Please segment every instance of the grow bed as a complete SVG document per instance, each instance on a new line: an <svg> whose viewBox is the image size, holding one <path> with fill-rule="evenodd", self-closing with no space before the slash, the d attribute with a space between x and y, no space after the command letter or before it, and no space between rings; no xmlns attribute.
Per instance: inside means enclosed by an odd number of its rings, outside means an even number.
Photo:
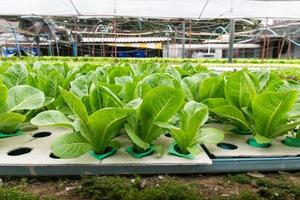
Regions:
<svg viewBox="0 0 300 200"><path fill-rule="evenodd" d="M50 145L58 136L70 132L70 129L64 128L43 127L38 129L38 130L26 132L19 136L1 139L0 168L0 175L70 175L93 174L134 174L138 173L142 174L153 173L178 173L182 170L186 173L190 172L190 168L197 168L200 166L210 165L213 163L204 150L193 159L186 159L166 154L160 157L157 153L140 159L134 158L125 151L125 148L131 145L131 144L126 137L119 136L118 140L123 146L112 156L102 160L97 160L88 153L73 159L62 159L58 158L51 153ZM171 144L171 139L165 136L161 136L156 142L163 145L165 149Z"/></svg>
<svg viewBox="0 0 300 200"><path fill-rule="evenodd" d="M287 145L283 144L284 138L286 137L280 137L275 139L265 148L260 147L252 146L248 144L249 139L253 136L249 135L239 135L235 133L228 131L225 135L224 139L221 143L215 144L209 144L205 145L209 153L212 157L219 158L236 158L241 157L245 158L262 157L289 157L293 156L296 157L300 155L300 150L296 147L291 147ZM217 127L222 128L222 125L218 124L207 124L207 126L212 127Z"/></svg>
<svg viewBox="0 0 300 200"><path fill-rule="evenodd" d="M207 173L230 172L257 171L296 170L300 168L300 157L291 156L289 157L277 157L271 153L265 157L255 158L251 156L247 158L233 158L235 155L225 158L214 157L210 158L204 150L192 160L165 154L161 158L156 154L140 159L134 158L125 151L125 148L131 145L127 138L121 136L117 139L122 144L122 148L118 150L116 154L101 161L94 158L88 153L74 159L60 159L51 154L50 145L56 137L69 132L70 130L65 128L41 127L37 130L25 132L20 136L1 139L0 143L2 147L0 155L0 175L9 175L13 176L26 175L56 175L73 175L96 174L155 174L178 173ZM161 136L157 142L163 144L165 150L172 140L165 136ZM224 143L229 138L225 137ZM239 145L235 141L229 141Z"/></svg>

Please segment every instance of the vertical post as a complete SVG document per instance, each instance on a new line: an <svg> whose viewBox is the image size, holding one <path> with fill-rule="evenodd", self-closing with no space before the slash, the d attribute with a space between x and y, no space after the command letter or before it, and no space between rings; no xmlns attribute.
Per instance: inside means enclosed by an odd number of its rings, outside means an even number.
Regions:
<svg viewBox="0 0 300 200"><path fill-rule="evenodd" d="M170 45L169 38L169 33L168 32L166 33L167 39L167 45L165 47L167 53L166 54L167 59L169 56L169 49Z"/></svg>
<svg viewBox="0 0 300 200"><path fill-rule="evenodd" d="M190 19L189 30L189 57L190 59L192 55L191 52L191 44L192 40L191 42L192 37L191 39L192 34L191 36L192 32L192 22Z"/></svg>
<svg viewBox="0 0 300 200"><path fill-rule="evenodd" d="M55 43L56 41L56 46L57 56L60 56L59 49L58 40L56 38Z"/></svg>
<svg viewBox="0 0 300 200"><path fill-rule="evenodd" d="M182 58L186 57L185 56L185 32L186 28L185 25L185 21L183 21L182 26L182 34L183 32L182 37Z"/></svg>
<svg viewBox="0 0 300 200"><path fill-rule="evenodd" d="M73 57L76 57L77 59L77 44L74 40L72 43L72 53Z"/></svg>
<svg viewBox="0 0 300 200"><path fill-rule="evenodd" d="M266 18L266 22L264 35L263 48L262 54L262 58L263 60L266 56L266 52L264 51L266 51L265 47L266 49L267 35L268 22L268 18Z"/></svg>
<svg viewBox="0 0 300 200"><path fill-rule="evenodd" d="M92 56L95 56L95 43L93 41L92 46Z"/></svg>
<svg viewBox="0 0 300 200"><path fill-rule="evenodd" d="M37 55L40 56L41 54L40 47L40 43L39 36L36 36L37 48Z"/></svg>
<svg viewBox="0 0 300 200"><path fill-rule="evenodd" d="M284 46L285 40L283 39L280 50L278 57L279 60L281 57L282 51Z"/></svg>
<svg viewBox="0 0 300 200"><path fill-rule="evenodd" d="M269 49L270 39L268 36L267 41L266 46L267 44L266 49L266 56L265 56L267 60L269 56Z"/></svg>
<svg viewBox="0 0 300 200"><path fill-rule="evenodd" d="M288 59L292 58L291 57L291 41L289 37L288 50Z"/></svg>
<svg viewBox="0 0 300 200"><path fill-rule="evenodd" d="M19 42L17 37L16 30L15 26L12 26L12 28L15 40L16 44L17 51L18 57L21 57L21 54Z"/></svg>
<svg viewBox="0 0 300 200"><path fill-rule="evenodd" d="M114 16L113 22L113 26L114 40L114 57L116 58L117 57L117 53L116 38L116 19Z"/></svg>
<svg viewBox="0 0 300 200"><path fill-rule="evenodd" d="M75 30L75 42L74 40L72 45L73 47L73 57L76 57L76 61L77 59L77 54L78 56L77 49L77 40L78 42L77 33L77 22L75 18L73 18L74 24L75 28L74 26Z"/></svg>
<svg viewBox="0 0 300 200"><path fill-rule="evenodd" d="M49 34L47 34L47 37L49 45L49 52L50 56L54 56L52 54L52 47L51 40Z"/></svg>
<svg viewBox="0 0 300 200"><path fill-rule="evenodd" d="M280 40L278 40L277 54L277 58L279 58L280 48L281 44L280 46Z"/></svg>
<svg viewBox="0 0 300 200"><path fill-rule="evenodd" d="M88 41L88 53L89 55L87 56L91 56L91 50L90 45L90 41Z"/></svg>
<svg viewBox="0 0 300 200"><path fill-rule="evenodd" d="M101 35L101 56L104 57L105 57L105 48L103 40L103 32Z"/></svg>
<svg viewBox="0 0 300 200"><path fill-rule="evenodd" d="M230 22L230 26L229 41L228 59L228 62L231 63L233 62L233 56L234 40L235 24L235 19L231 19Z"/></svg>

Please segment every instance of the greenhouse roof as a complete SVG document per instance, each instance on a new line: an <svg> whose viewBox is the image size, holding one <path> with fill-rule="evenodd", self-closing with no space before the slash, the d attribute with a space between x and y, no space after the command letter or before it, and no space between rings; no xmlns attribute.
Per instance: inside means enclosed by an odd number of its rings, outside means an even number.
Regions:
<svg viewBox="0 0 300 200"><path fill-rule="evenodd" d="M289 18L300 19L300 11L299 13L300 4L300 0L190 0L186 1L178 0L83 0L12 0L6 1L1 0L1 6L0 15L30 15L53 16L108 16L146 17L149 18L185 18L194 19L227 18Z"/></svg>

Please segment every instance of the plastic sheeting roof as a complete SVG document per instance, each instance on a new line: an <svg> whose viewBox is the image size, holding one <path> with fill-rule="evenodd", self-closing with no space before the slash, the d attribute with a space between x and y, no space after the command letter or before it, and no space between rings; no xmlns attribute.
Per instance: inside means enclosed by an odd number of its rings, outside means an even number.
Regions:
<svg viewBox="0 0 300 200"><path fill-rule="evenodd" d="M69 0L0 0L0 15L14 16L17 15L31 15L52 16L64 16L77 15L76 11L72 5Z"/></svg>
<svg viewBox="0 0 300 200"><path fill-rule="evenodd" d="M161 18L198 18L203 10L202 17L207 18L217 18L220 14L230 10L231 6L230 0L210 0L206 6L207 0L115 0L115 4L113 0L73 0L74 4L78 9L79 13L83 15L110 15L114 14L120 16L133 16L138 17Z"/></svg>
<svg viewBox="0 0 300 200"><path fill-rule="evenodd" d="M249 0L243 2L237 3L239 2L234 3L232 12L228 12L223 15L223 17L230 18L237 18L241 16L244 18L268 18L266 17L275 18L300 18L300 1L298 0L269 0L265 1L261 0Z"/></svg>
<svg viewBox="0 0 300 200"><path fill-rule="evenodd" d="M188 18L192 19L207 18L267 18L300 18L300 0L0 0L0 15L30 15L30 14L46 16L74 16L78 15L89 16L121 16L159 18Z"/></svg>

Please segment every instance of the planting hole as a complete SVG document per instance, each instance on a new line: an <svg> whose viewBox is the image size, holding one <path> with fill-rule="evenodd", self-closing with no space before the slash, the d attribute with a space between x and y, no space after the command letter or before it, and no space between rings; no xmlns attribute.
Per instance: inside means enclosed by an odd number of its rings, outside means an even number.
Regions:
<svg viewBox="0 0 300 200"><path fill-rule="evenodd" d="M51 135L51 132L37 132L39 133L35 133L32 137L36 138L40 138L47 137Z"/></svg>
<svg viewBox="0 0 300 200"><path fill-rule="evenodd" d="M165 136L170 138L171 136L171 134L170 133L166 133Z"/></svg>
<svg viewBox="0 0 300 200"><path fill-rule="evenodd" d="M59 159L61 158L57 156L52 153L50 153L49 157L55 159Z"/></svg>
<svg viewBox="0 0 300 200"><path fill-rule="evenodd" d="M238 148L236 145L228 143L219 143L216 145L220 148L227 150L234 150Z"/></svg>
<svg viewBox="0 0 300 200"><path fill-rule="evenodd" d="M95 152L96 155L100 155L108 153L114 149L111 147L106 147L104 151L104 153L99 152Z"/></svg>
<svg viewBox="0 0 300 200"><path fill-rule="evenodd" d="M257 143L255 139L254 138L250 138L249 140L248 138L247 144L248 144L253 147L256 148L268 148L272 145L269 143Z"/></svg>
<svg viewBox="0 0 300 200"><path fill-rule="evenodd" d="M32 151L32 148L22 147L24 148L21 148L15 149L7 153L9 156L17 156L21 155L26 154Z"/></svg>
<svg viewBox="0 0 300 200"><path fill-rule="evenodd" d="M296 127L294 130L293 128L293 132L297 132L298 130Z"/></svg>
<svg viewBox="0 0 300 200"><path fill-rule="evenodd" d="M179 147L178 144L175 144L174 149L177 153L184 155L188 155L191 153L183 153Z"/></svg>
<svg viewBox="0 0 300 200"><path fill-rule="evenodd" d="M151 150L153 149L149 148L147 150L143 151L139 151L135 149L133 149L133 152L136 154L144 154L148 156L152 155L152 154L155 152Z"/></svg>

